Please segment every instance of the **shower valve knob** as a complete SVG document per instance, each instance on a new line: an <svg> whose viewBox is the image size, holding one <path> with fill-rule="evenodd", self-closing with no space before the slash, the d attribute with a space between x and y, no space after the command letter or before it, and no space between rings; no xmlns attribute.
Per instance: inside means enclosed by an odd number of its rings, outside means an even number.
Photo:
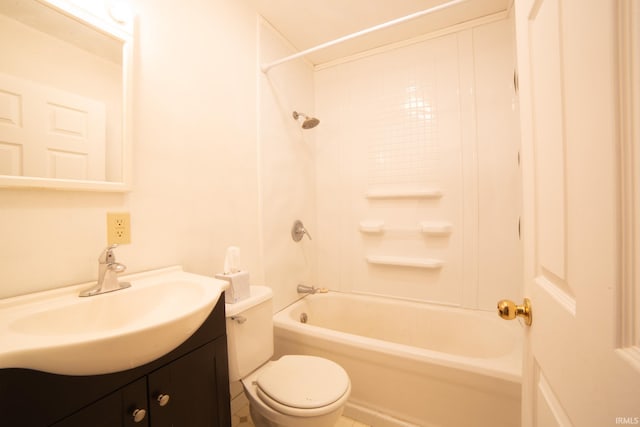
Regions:
<svg viewBox="0 0 640 427"><path fill-rule="evenodd" d="M296 220L293 225L291 232L292 239L296 242L299 242L304 236L306 234L310 241L312 239L309 233L306 229L303 224L300 220Z"/></svg>

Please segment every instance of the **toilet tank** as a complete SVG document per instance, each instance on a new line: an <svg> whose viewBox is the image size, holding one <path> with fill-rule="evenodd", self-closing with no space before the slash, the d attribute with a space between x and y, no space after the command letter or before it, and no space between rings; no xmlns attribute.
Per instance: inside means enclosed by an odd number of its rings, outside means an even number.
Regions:
<svg viewBox="0 0 640 427"><path fill-rule="evenodd" d="M226 326L230 381L237 381L249 374L270 359L273 354L273 323L272 292L269 287L251 285L250 290L250 297L241 301L231 304L225 304L226 314Z"/></svg>

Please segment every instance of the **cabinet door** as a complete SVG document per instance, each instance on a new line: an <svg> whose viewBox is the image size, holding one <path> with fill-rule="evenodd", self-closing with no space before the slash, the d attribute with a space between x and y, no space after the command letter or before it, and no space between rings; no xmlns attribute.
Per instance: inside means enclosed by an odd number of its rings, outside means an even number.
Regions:
<svg viewBox="0 0 640 427"><path fill-rule="evenodd" d="M55 427L133 427L149 427L149 418L147 408L147 387L146 378L142 378L86 407L57 423L52 426ZM137 422L133 413L137 410L142 410L146 412L138 414Z"/></svg>
<svg viewBox="0 0 640 427"><path fill-rule="evenodd" d="M203 346L148 375L150 418L152 427L230 427L230 417L226 343L224 339L219 339Z"/></svg>

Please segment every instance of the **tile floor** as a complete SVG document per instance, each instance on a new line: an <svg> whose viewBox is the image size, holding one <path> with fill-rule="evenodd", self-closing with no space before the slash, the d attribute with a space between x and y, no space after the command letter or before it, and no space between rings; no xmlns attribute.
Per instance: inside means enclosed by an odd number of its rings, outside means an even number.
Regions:
<svg viewBox="0 0 640 427"><path fill-rule="evenodd" d="M232 416L232 427L255 427L250 417L249 412L249 407L248 402L234 412ZM371 427L367 425L344 416L343 415L335 426L336 427Z"/></svg>

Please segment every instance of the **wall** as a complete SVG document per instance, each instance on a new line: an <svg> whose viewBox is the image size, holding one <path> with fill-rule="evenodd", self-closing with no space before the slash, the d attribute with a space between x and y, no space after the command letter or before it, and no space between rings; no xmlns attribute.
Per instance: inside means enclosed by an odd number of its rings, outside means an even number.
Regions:
<svg viewBox="0 0 640 427"><path fill-rule="evenodd" d="M297 284L317 285L316 274L316 258L315 163L315 135L317 129L302 130L301 121L295 121L292 116L294 110L314 115L314 75L312 66L303 60L288 62L266 73L259 73L259 129L262 226L262 250L264 255L265 283L274 290L274 310L278 311L298 298L296 288ZM259 21L259 63L270 62L296 52L264 19ZM294 242L291 236L291 229L296 218L303 222L313 240L304 237L300 242Z"/></svg>
<svg viewBox="0 0 640 427"><path fill-rule="evenodd" d="M170 1L130 0L138 23L134 84L134 190L127 194L110 194L0 189L0 214L0 298L96 279L96 260L105 243L105 212L126 210L132 213L132 244L117 249L118 258L133 272L179 263L190 271L210 275L221 270L226 246L241 246L244 267L250 270L253 283L265 283L274 288L276 310L296 299L296 283L316 284L336 289L388 294L486 308L499 297L515 295L513 272L519 269L519 246L501 214L513 224L515 217L504 201L516 199L517 173L500 171L498 153L514 157L513 143L504 151L492 141L512 138L510 88L512 66L509 27L498 23L401 48L316 72L301 60L272 69L267 76L255 73L259 43L261 61L278 58L294 51L263 23L257 25L252 2L190 0L179 9ZM362 153L381 153L384 138L427 134L417 121L406 121L399 112L426 108L415 99L404 106L408 91L418 83L426 88L420 96L437 93L437 130L442 145L432 169L413 170L413 178L440 181L446 194L438 201L400 201L407 209L401 218L397 216L396 202L378 204L373 212L363 195L370 178L382 179ZM400 230L391 241L363 235L357 230L360 220L379 216L401 229L428 213L454 222L454 232L446 239L430 241ZM430 274L397 273L369 266L363 259L366 250L393 251L397 248L442 257L447 262L432 284ZM321 125L315 129L303 132L290 116L294 108L320 117ZM302 219L314 238L295 244L288 235L294 219ZM434 50L450 62L415 62L416 57L429 58ZM450 99L442 93L448 85L461 95ZM405 146L405 159L414 156L415 141ZM443 84L449 71L458 78ZM507 251L494 251L497 240Z"/></svg>
<svg viewBox="0 0 640 427"><path fill-rule="evenodd" d="M420 41L317 71L315 79L316 111L323 122L317 132L317 208L318 280L320 285L333 289L391 296L492 310L497 299L519 293L521 262L518 223L520 200L519 187L517 114L513 86L513 48L512 21L503 20ZM433 260L442 261L442 268L431 268L379 265L366 261L371 256L401 257L401 261ZM437 189L441 196L431 198L398 196L383 198L366 197L367 193L378 191L400 192ZM451 224L451 233L440 236L421 232L419 224L423 222ZM363 224L383 221L384 232L362 232Z"/></svg>
<svg viewBox="0 0 640 427"><path fill-rule="evenodd" d="M137 17L138 39L135 51L133 192L119 194L0 189L0 298L96 279L97 257L106 244L106 211L131 211L132 244L117 248L117 258L133 272L181 263L189 271L209 275L221 271L226 247L236 245L242 248L242 265L249 269L255 282L263 282L259 243L258 173L255 107L257 103L256 62L256 17L252 2L238 2L230 0L186 0L177 7L175 2L167 0L130 0Z"/></svg>

